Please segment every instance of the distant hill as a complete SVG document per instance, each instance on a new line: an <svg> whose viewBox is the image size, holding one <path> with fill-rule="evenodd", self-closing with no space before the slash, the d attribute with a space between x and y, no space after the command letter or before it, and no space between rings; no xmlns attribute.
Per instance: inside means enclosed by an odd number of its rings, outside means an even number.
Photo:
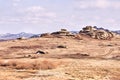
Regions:
<svg viewBox="0 0 120 80"><path fill-rule="evenodd" d="M8 40L15 39L21 37L29 38L34 35L36 34L29 33L21 32L22 33L14 34L8 33L4 34L0 34L0 40Z"/></svg>

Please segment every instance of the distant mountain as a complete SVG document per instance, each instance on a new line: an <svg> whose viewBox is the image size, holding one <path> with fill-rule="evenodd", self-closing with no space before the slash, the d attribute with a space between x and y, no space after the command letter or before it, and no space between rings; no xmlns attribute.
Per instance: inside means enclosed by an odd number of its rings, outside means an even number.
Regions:
<svg viewBox="0 0 120 80"><path fill-rule="evenodd" d="M116 30L118 31L112 31L118 34L120 34L120 30Z"/></svg>
<svg viewBox="0 0 120 80"><path fill-rule="evenodd" d="M42 35L40 34L36 34L30 37L31 38L38 38Z"/></svg>
<svg viewBox="0 0 120 80"><path fill-rule="evenodd" d="M73 34L76 34L80 32L78 31L69 31Z"/></svg>
<svg viewBox="0 0 120 80"><path fill-rule="evenodd" d="M101 27L99 28L96 26L93 27L96 28L98 30L102 30L111 31L115 33L120 34L120 30L118 30L114 31L106 29Z"/></svg>
<svg viewBox="0 0 120 80"><path fill-rule="evenodd" d="M0 35L0 40L6 40L15 39L21 37L29 38L34 35L36 34L29 33L21 32L22 33L14 34L9 33L3 34Z"/></svg>

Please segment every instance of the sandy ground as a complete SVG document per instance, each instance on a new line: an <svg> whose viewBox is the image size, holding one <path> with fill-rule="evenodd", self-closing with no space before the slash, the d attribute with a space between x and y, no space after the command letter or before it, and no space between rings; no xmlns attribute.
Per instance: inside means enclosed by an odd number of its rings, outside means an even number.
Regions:
<svg viewBox="0 0 120 80"><path fill-rule="evenodd" d="M81 40L69 38L37 38L22 40L14 40L2 42L0 42L0 80L120 80L120 38L109 40L97 40L83 37ZM46 53L47 54L34 54L39 50L40 50ZM61 46L63 47L58 47Z"/></svg>

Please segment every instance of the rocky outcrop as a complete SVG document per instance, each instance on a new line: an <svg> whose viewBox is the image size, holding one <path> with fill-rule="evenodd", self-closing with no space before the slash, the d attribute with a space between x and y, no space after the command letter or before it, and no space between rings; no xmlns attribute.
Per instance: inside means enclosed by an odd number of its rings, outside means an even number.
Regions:
<svg viewBox="0 0 120 80"><path fill-rule="evenodd" d="M51 35L55 35L64 36L75 36L73 34L65 29L62 29L59 31L51 33Z"/></svg>
<svg viewBox="0 0 120 80"><path fill-rule="evenodd" d="M67 37L72 36L73 36L75 35L65 29L61 29L61 30L56 32L48 33L41 34L41 37L48 37L46 38L55 37L62 37L69 36Z"/></svg>
<svg viewBox="0 0 120 80"><path fill-rule="evenodd" d="M84 34L90 36L91 38L104 40L108 40L113 38L114 37L114 33L108 30L98 29L94 27L90 26L87 26L83 28L84 29L80 31L79 34Z"/></svg>
<svg viewBox="0 0 120 80"><path fill-rule="evenodd" d="M42 33L40 37L48 38L52 38L54 36L49 33L43 33L43 35Z"/></svg>

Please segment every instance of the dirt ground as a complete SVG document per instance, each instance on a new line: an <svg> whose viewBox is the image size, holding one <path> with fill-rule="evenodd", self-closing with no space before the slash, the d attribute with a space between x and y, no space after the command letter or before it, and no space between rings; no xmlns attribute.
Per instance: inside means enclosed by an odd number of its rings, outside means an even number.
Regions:
<svg viewBox="0 0 120 80"><path fill-rule="evenodd" d="M35 38L23 40L15 40L0 42L0 80L120 80L120 38L109 40L97 40L89 38L82 37L82 39L78 40L80 39L67 38L63 37L65 38ZM45 53L43 54L36 54L37 51L42 51Z"/></svg>

